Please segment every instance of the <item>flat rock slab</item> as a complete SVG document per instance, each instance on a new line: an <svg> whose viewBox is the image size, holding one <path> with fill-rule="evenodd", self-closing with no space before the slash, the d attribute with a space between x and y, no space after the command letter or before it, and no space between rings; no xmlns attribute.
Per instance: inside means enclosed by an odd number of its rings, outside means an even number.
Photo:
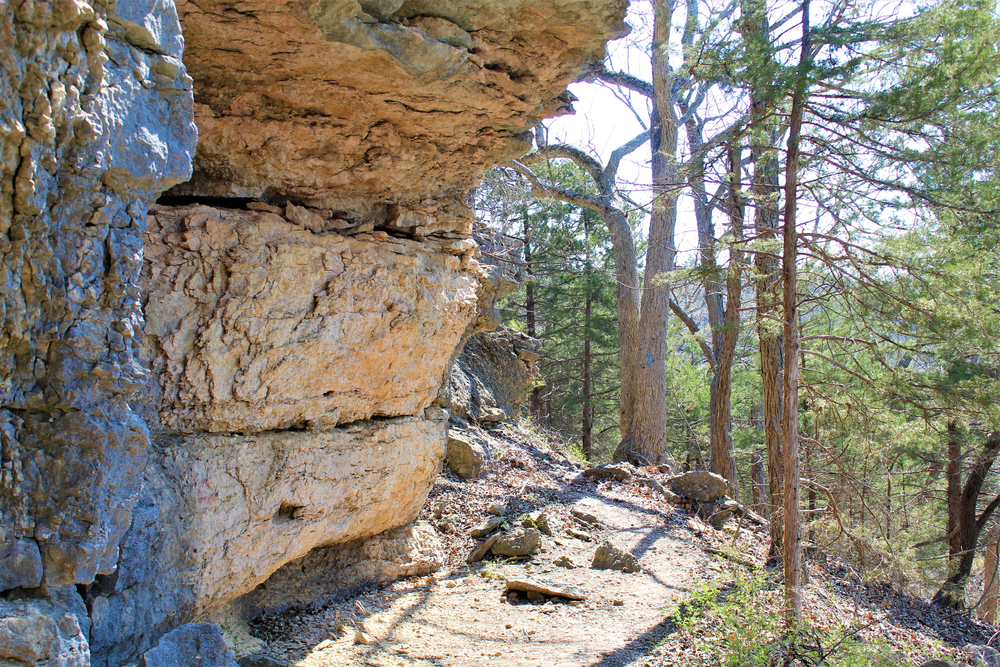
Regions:
<svg viewBox="0 0 1000 667"><path fill-rule="evenodd" d="M501 535L499 532L490 537L485 541L470 554L467 559L467 563L471 564L482 560L490 551L494 544L499 539Z"/></svg>
<svg viewBox="0 0 1000 667"><path fill-rule="evenodd" d="M584 477L588 477L603 480L611 479L615 481L624 482L631 480L634 475L634 469L630 464L624 463L613 463L611 464L605 464L587 469L582 473Z"/></svg>
<svg viewBox="0 0 1000 667"><path fill-rule="evenodd" d="M506 592L516 591L528 593L533 592L548 596L557 596L572 600L586 600L586 595L581 589L567 584L563 584L542 578L523 578L521 579L508 579L506 583Z"/></svg>
<svg viewBox="0 0 1000 667"><path fill-rule="evenodd" d="M504 522L503 518L496 516L491 516L471 531L470 533L472 537L479 538L483 537L491 533L501 526Z"/></svg>

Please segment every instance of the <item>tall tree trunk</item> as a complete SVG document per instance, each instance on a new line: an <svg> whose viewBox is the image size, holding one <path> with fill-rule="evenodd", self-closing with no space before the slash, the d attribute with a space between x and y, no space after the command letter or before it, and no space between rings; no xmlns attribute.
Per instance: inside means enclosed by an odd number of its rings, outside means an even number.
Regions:
<svg viewBox="0 0 1000 667"><path fill-rule="evenodd" d="M715 342L713 334L713 348L717 347L716 356L716 370L712 380L712 407L711 432L712 470L728 479L731 497L739 501L739 489L735 462L733 456L731 407L732 373L740 325L740 313L742 290L742 266L746 256L743 249L745 204L740 195L742 151L739 147L729 147L729 169L730 175L728 211L733 239L730 249L730 265L726 280L726 300L723 323L719 328L719 342ZM706 282L706 300L713 301L709 294L709 286Z"/></svg>
<svg viewBox="0 0 1000 667"><path fill-rule="evenodd" d="M654 196L647 247L639 325L636 330L632 403L635 409L622 433L622 440L615 453L615 457L639 464L672 460L666 441L666 324L669 311L669 288L661 283L662 278L674 268L675 256L674 235L679 189L676 160L678 124L673 102L673 75L668 62L668 44L672 22L673 0L653 0L654 18L652 53L652 67L654 98L653 120L658 122L659 132L654 130L652 138L652 176Z"/></svg>
<svg viewBox="0 0 1000 667"><path fill-rule="evenodd" d="M783 287L784 353L785 361L783 390L782 443L784 458L784 515L783 556L787 627L794 628L800 626L802 614L802 580L798 424L799 338L797 305L797 240L796 219L800 140L804 108L804 101L810 54L809 0L803 0L801 8L802 42L796 83L791 106L786 159L783 260L782 265Z"/></svg>
<svg viewBox="0 0 1000 667"><path fill-rule="evenodd" d="M530 213L523 211L523 253L528 276L525 287L525 309L526 333L533 338L537 338L536 308L533 279L534 275L533 259L532 254ZM531 392L529 402L529 414L534 422L539 423L540 417L540 405L541 387L535 385Z"/></svg>
<svg viewBox="0 0 1000 667"><path fill-rule="evenodd" d="M781 509L784 474L781 444L783 361L781 331L776 314L781 298L781 274L778 260L774 252L756 252L754 260L756 277L755 283L756 317L760 355L760 369L763 398L763 418L768 470L768 510L770 537L769 561L776 562L782 550L782 526ZM777 203L779 189L777 149L778 133L769 90L773 82L770 65L772 58L769 23L764 0L742 0L742 17L741 28L746 46L746 55L751 67L751 149L753 169L752 196L755 211L754 224L757 237L763 242L776 241Z"/></svg>
<svg viewBox="0 0 1000 667"><path fill-rule="evenodd" d="M592 395L592 371L591 330L592 304L593 299L592 288L589 212L584 212L583 217L585 250L586 254L585 259L586 292L585 296L583 374L583 394L581 440L581 447L584 458L588 461L592 460L593 452L592 440L593 418Z"/></svg>

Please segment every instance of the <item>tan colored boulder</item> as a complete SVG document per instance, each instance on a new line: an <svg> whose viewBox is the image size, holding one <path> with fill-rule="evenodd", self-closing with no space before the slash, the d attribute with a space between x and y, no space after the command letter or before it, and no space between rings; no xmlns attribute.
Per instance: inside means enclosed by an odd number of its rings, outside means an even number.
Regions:
<svg viewBox="0 0 1000 667"><path fill-rule="evenodd" d="M489 459L489 453L485 446L476 438L467 432L461 432L455 429L450 429L448 433L446 456L446 461L450 469L462 479L476 479L485 472Z"/></svg>
<svg viewBox="0 0 1000 667"><path fill-rule="evenodd" d="M501 536L491 547L491 552L495 555L503 557L519 557L531 555L539 548L541 541L541 533L535 528L514 528Z"/></svg>
<svg viewBox="0 0 1000 667"><path fill-rule="evenodd" d="M667 485L673 492L682 497L701 503L712 503L724 497L728 491L728 484L724 478L717 474L705 471L692 471L667 479Z"/></svg>
<svg viewBox="0 0 1000 667"><path fill-rule="evenodd" d="M626 573L634 573L640 571L640 567L636 556L619 548L605 540L597 549L592 564L592 568L614 570Z"/></svg>

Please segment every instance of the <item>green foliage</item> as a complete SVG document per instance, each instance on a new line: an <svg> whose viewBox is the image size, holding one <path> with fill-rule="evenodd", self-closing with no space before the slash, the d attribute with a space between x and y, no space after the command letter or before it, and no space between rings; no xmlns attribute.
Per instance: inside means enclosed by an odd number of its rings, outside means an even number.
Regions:
<svg viewBox="0 0 1000 667"><path fill-rule="evenodd" d="M690 644L696 647L696 653L681 664L717 667L766 667L799 665L813 667L888 667L900 664L900 657L887 642L862 640L857 634L862 625L825 627L807 622L800 628L790 632L784 629L781 598L767 575L749 575L739 570L732 582L723 587L707 586L698 592L673 617L680 633L690 636Z"/></svg>
<svg viewBox="0 0 1000 667"><path fill-rule="evenodd" d="M541 413L536 417L541 427L557 433L581 455L584 368L584 342L589 341L595 459L607 458L617 444L619 365L615 295L617 284L613 277L613 260L608 232L596 214L557 201L511 201L510 186L496 170L480 192L480 205L488 210L480 216L520 240L530 257L530 283L500 304L505 323L530 334L527 307L534 307L534 334L542 340L538 390ZM562 187L589 193L588 178L571 162L553 163L547 176Z"/></svg>

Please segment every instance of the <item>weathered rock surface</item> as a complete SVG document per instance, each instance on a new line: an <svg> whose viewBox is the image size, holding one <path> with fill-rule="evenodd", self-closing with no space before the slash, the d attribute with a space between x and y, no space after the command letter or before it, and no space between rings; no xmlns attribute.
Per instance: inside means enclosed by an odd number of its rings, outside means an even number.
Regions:
<svg viewBox="0 0 1000 667"><path fill-rule="evenodd" d="M521 134L541 118L570 110L564 86L581 75L586 64L602 61L605 40L623 35L626 0L392 0L388 1L326 0L305 5L295 0L209 0L179 4L186 40L185 60L196 82L197 119L201 135L193 180L174 191L189 195L265 198L272 196L291 198L375 220L377 226L389 226L425 235L429 229L469 231L470 216L459 202L486 169L528 149ZM435 222L427 224L428 208L440 207ZM456 211L448 221L442 210Z"/></svg>
<svg viewBox="0 0 1000 667"><path fill-rule="evenodd" d="M488 535L498 528L503 525L504 521L500 516L491 516L470 531L470 535L475 538L480 538Z"/></svg>
<svg viewBox="0 0 1000 667"><path fill-rule="evenodd" d="M453 367L441 401L442 406L450 409L456 416L476 422L495 422L514 417L518 406L527 399L533 386L535 374L535 362L539 357L537 351L541 342L511 329L502 327L496 331L479 333L471 336Z"/></svg>
<svg viewBox="0 0 1000 667"><path fill-rule="evenodd" d="M416 415L431 403L454 352L476 312L476 279L471 265L431 244L393 238L365 240L332 232L316 233L273 213L191 206L178 208L157 207L150 218L146 241L146 345L160 393L159 418L166 429L184 432L256 432L297 427L325 427L380 416Z"/></svg>
<svg viewBox="0 0 1000 667"><path fill-rule="evenodd" d="M626 462L616 462L601 465L587 469L582 473L584 477L588 477L600 480L612 480L620 482L626 482L632 479L636 469L630 464Z"/></svg>
<svg viewBox="0 0 1000 667"><path fill-rule="evenodd" d="M124 663L133 644L141 647L147 629L176 625L176 619L190 620L260 586L283 565L300 558L316 547L351 542L412 523L418 514L442 459L445 422L406 417L362 423L326 431L268 432L253 436L219 435L162 436L157 443L162 449L147 473L148 491L122 549L125 554L116 576L92 592L92 644L96 665ZM339 556L334 552L315 556L321 561L335 561ZM342 563L348 563L355 547L345 546ZM310 587L310 579L303 576L302 591ZM381 552L373 545L372 557Z"/></svg>
<svg viewBox="0 0 1000 667"><path fill-rule="evenodd" d="M501 533L495 533L473 550L467 558L467 563L471 564L482 560L489 553L493 546L502 535Z"/></svg>
<svg viewBox="0 0 1000 667"><path fill-rule="evenodd" d="M506 592L514 591L539 593L544 596L555 596L573 600L586 600L586 594L579 588L548 579L537 577L520 579L506 579Z"/></svg>
<svg viewBox="0 0 1000 667"><path fill-rule="evenodd" d="M314 549L305 556L289 563L273 574L265 583L235 602L245 615L255 616L261 613L273 613L295 605L302 605L347 595L362 588L378 585L404 577L426 575L437 570L441 564L440 543L435 531L429 524L419 523L387 531L376 536L330 547ZM338 582L335 588L330 586L330 580L334 576Z"/></svg>
<svg viewBox="0 0 1000 667"><path fill-rule="evenodd" d="M535 528L515 528L500 536L497 541L492 544L491 551L494 555L505 557L519 557L533 554L539 548L541 541L541 533Z"/></svg>
<svg viewBox="0 0 1000 667"><path fill-rule="evenodd" d="M725 478L717 474L705 471L691 471L668 479L667 484L672 491L682 497L701 503L711 503L723 498L728 491L728 485Z"/></svg>
<svg viewBox="0 0 1000 667"><path fill-rule="evenodd" d="M596 550L592 565L593 569L605 569L614 570L626 573L634 573L640 571L640 567L636 556L617 547L605 540Z"/></svg>
<svg viewBox="0 0 1000 667"><path fill-rule="evenodd" d="M305 4L289 0L153 0L29 0L0 7L0 375L0 589L35 588L60 610L69 607L54 591L84 592L93 627L75 617L95 667L135 664L168 632L264 585L279 588L282 566L299 559L347 572L326 578L332 588L366 578L381 559L386 573L420 572L428 560L421 541L389 536L413 521L444 455L446 413L430 407L464 338L496 318L474 301L503 291L497 272L478 266L466 193L486 168L527 148L522 133L540 119L569 109L564 86L602 58L606 39L622 34L626 0L321 0ZM70 621L40 611L65 639L75 637ZM193 119L201 130L194 177L188 182L196 134ZM297 600L320 592L306 581L292 596ZM487 407L505 412L510 400L502 395ZM372 561L350 575L354 556ZM52 652L29 659L61 664ZM177 185L148 215L162 190ZM531 351L513 354L525 368Z"/></svg>
<svg viewBox="0 0 1000 667"><path fill-rule="evenodd" d="M451 470L462 479L476 479L484 473L491 457L488 445L469 431L462 429L450 428L448 434L446 456L446 462Z"/></svg>
<svg viewBox="0 0 1000 667"><path fill-rule="evenodd" d="M136 339L142 328L138 281L142 258L141 234L148 205L162 190L188 178L196 135L191 82L180 59L180 30L172 1L158 2L155 14L137 4L70 0L59 2L0 2L0 354L0 556L1 588L55 586L91 582L98 573L112 573L118 559L118 546L139 493L149 442L146 427L128 406L147 374L138 361Z"/></svg>
<svg viewBox="0 0 1000 667"><path fill-rule="evenodd" d="M90 667L90 652L87 637L90 623L86 615L87 611L75 590L54 591L53 599L16 599L0 601L0 661L5 665L21 665L45 667Z"/></svg>
<svg viewBox="0 0 1000 667"><path fill-rule="evenodd" d="M207 623L188 623L173 630L161 638L157 646L144 654L141 667L237 667L233 654L226 645L218 625Z"/></svg>

